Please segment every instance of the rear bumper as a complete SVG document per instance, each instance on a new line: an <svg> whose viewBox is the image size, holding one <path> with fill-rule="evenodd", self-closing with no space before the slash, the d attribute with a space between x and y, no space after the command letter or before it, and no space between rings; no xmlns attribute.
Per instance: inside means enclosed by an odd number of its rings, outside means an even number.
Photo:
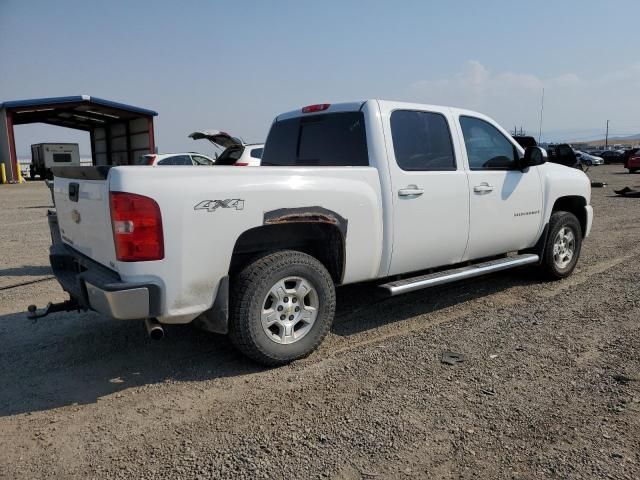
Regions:
<svg viewBox="0 0 640 480"><path fill-rule="evenodd" d="M65 244L55 242L50 248L50 262L55 276L62 287L66 291L76 300L81 307L88 308L116 319L128 320L156 317L160 315L161 295L162 291L159 285L150 283L123 282L117 273L80 254Z"/></svg>

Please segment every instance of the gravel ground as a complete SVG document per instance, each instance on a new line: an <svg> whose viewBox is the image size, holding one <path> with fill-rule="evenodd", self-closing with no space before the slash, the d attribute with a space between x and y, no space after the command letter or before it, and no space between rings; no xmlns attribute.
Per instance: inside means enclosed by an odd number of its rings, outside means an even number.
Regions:
<svg viewBox="0 0 640 480"><path fill-rule="evenodd" d="M232 349L224 337L201 332L187 326L170 328L163 342L151 342L139 322L115 322L94 314L57 313L32 325L22 313L29 303L64 299L61 289L48 278L46 208L51 198L42 183L0 187L0 240L3 245L0 270L0 478L335 478L342 479L395 478L640 478L640 249L640 199L615 198L611 189L627 185L640 187L640 176L626 175L620 165L593 168L588 175L610 185L593 191L595 224L573 277L560 282L543 283L534 269L515 270L465 283L384 300L377 296L372 285L345 287L338 291L338 315L332 331L318 352L285 368L263 369L244 359ZM443 350L464 353L464 361L452 367L440 362Z"/></svg>

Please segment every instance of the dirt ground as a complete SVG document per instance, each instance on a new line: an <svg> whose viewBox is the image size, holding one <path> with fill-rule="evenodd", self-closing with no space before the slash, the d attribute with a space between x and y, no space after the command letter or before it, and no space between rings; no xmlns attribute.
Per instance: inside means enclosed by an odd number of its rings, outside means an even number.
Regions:
<svg viewBox="0 0 640 480"><path fill-rule="evenodd" d="M58 313L32 324L22 314L28 304L65 299L62 291L50 276L47 257L49 238L45 215L51 197L42 182L0 188L0 478L185 478L326 478L349 479L396 478L587 478L640 479L640 199L617 198L611 190L627 185L640 188L640 175L629 175L618 165L592 168L588 175L609 185L593 191L595 222L574 275L565 281L544 283L533 268L507 272L469 282L388 299L378 297L372 284L338 289L338 314L332 331L318 352L290 366L268 370L257 366L235 352L225 338L186 327L169 328L163 342L149 340L141 322L113 321L92 313ZM441 354L448 350L464 354L465 361L452 367L441 363Z"/></svg>

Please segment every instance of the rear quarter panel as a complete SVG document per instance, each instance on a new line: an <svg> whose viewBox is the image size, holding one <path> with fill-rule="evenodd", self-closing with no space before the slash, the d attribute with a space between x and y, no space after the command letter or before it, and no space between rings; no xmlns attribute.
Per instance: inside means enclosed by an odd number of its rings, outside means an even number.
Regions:
<svg viewBox="0 0 640 480"><path fill-rule="evenodd" d="M129 263L116 261L116 268L125 280L143 279L160 282L164 286L163 315L160 320L169 323L185 323L212 306L219 280L227 275L234 246L239 236L248 229L263 225L265 213L276 209L318 206L334 211L347 220L345 283L375 278L379 269L382 244L382 229L380 187L377 169L370 167L319 167L215 167L118 167L110 170L110 190L136 193L154 198L160 206L164 233L165 257L162 261ZM242 208L194 209L202 201L235 200L243 201Z"/></svg>

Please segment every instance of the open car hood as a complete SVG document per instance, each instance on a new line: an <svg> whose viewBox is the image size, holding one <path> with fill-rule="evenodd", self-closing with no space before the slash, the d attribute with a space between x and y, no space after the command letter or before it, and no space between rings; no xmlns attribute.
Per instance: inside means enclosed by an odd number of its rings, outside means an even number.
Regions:
<svg viewBox="0 0 640 480"><path fill-rule="evenodd" d="M243 141L239 138L233 137L227 133L219 130L207 129L208 130L196 131L190 134L189 137L195 140L204 139L208 140L215 145L225 149L231 146L243 145Z"/></svg>

